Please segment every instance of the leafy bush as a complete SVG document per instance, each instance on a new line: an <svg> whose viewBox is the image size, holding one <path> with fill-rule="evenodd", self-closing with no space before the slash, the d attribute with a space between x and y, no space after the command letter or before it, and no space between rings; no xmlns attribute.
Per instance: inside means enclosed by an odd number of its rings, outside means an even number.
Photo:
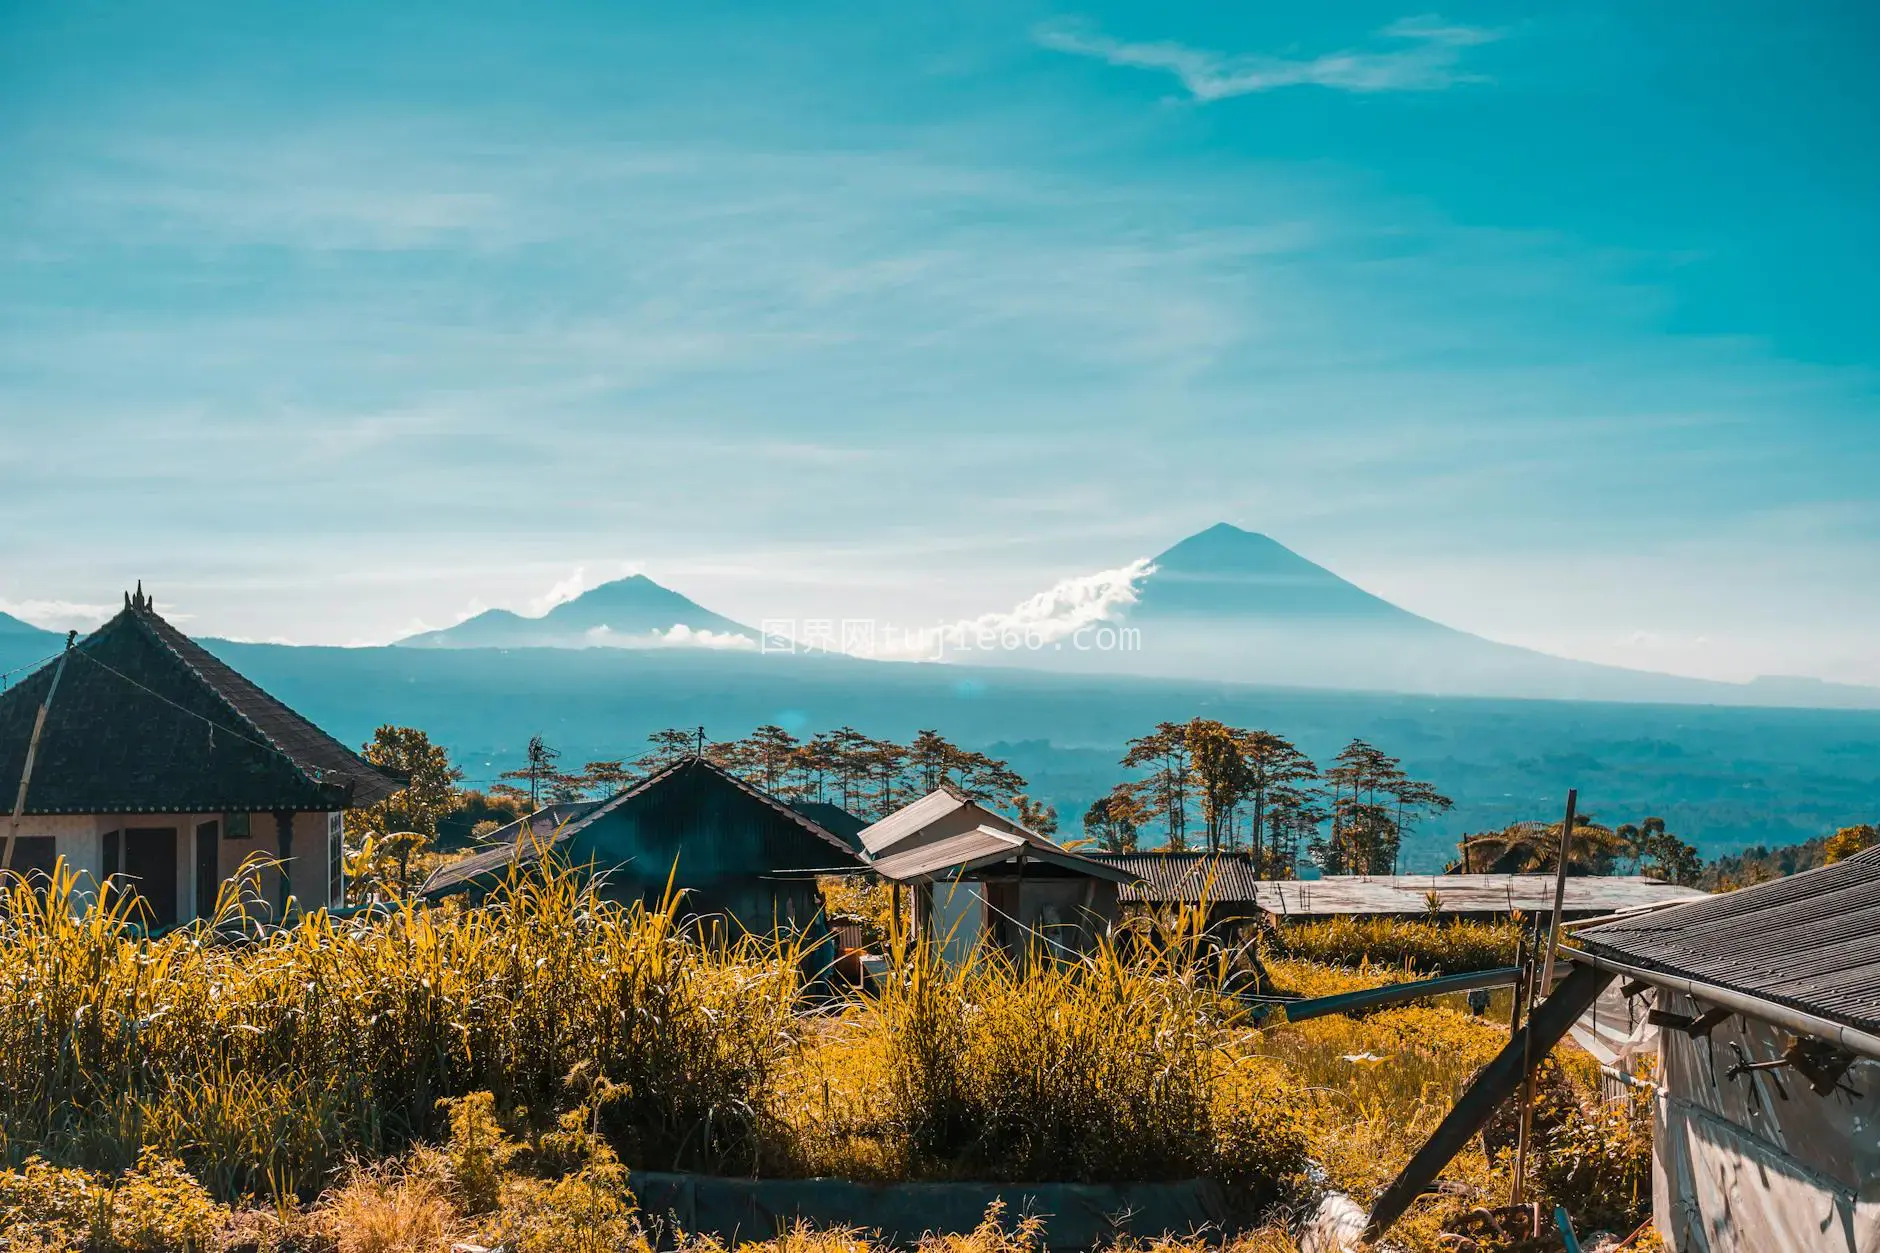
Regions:
<svg viewBox="0 0 1880 1253"><path fill-rule="evenodd" d="M78 1249L133 1253L207 1249L223 1214L200 1185L177 1161L147 1152L134 1168L115 1178L97 1172L55 1167L38 1157L31 1157L17 1170L0 1172L0 1231L10 1248Z"/></svg>
<svg viewBox="0 0 1880 1253"><path fill-rule="evenodd" d="M1566 1207L1580 1229L1630 1230L1650 1213L1652 1168L1652 1090L1634 1088L1627 1100L1610 1103L1583 1095L1578 1107L1555 1119L1544 1135L1537 1170L1540 1183L1551 1197Z"/></svg>

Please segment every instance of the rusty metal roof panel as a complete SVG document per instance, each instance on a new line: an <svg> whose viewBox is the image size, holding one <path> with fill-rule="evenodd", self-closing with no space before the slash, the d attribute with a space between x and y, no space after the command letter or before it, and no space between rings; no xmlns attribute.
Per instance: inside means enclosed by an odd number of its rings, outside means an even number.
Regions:
<svg viewBox="0 0 1880 1253"><path fill-rule="evenodd" d="M1585 951L1620 962L1720 986L1870 1031L1880 1031L1880 848L1834 864L1638 917L1617 920L1581 930L1576 937Z"/></svg>

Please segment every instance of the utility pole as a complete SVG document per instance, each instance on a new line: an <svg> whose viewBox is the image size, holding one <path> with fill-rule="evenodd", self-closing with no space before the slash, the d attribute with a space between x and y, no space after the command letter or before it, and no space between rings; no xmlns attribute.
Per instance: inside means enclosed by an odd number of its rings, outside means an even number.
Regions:
<svg viewBox="0 0 1880 1253"><path fill-rule="evenodd" d="M0 874L10 871L18 830L21 821L37 753L49 709L58 689L69 656L73 648L77 632L70 630L65 646L59 656L50 685L37 710L3 849L0 849Z"/></svg>

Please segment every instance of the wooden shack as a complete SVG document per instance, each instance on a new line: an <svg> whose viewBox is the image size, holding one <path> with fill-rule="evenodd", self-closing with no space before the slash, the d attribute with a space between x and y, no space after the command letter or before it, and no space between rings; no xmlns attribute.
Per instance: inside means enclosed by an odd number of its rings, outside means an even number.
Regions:
<svg viewBox="0 0 1880 1253"><path fill-rule="evenodd" d="M1615 983L1655 1027L1659 1066L1645 1079L1654 1096L1653 1227L1673 1253L1761 1253L1774 1249L1817 1253L1880 1253L1880 933L1880 849L1845 861L1728 893L1588 922L1556 954L1567 975L1538 1003L1507 1045L1478 1074L1428 1140L1374 1203L1365 1230L1372 1240L1386 1233L1521 1086L1524 1079Z"/></svg>
<svg viewBox="0 0 1880 1253"><path fill-rule="evenodd" d="M944 786L865 829L860 835L873 870L888 882L911 889L915 930L933 941L947 960L959 961L984 944L995 947L1018 959L1027 960L1035 949L1066 954L1082 952L1118 918L1117 891L1129 875L1106 864L1067 850L952 787Z"/></svg>
<svg viewBox="0 0 1880 1253"><path fill-rule="evenodd" d="M683 893L682 913L692 917L720 916L749 931L795 930L809 926L822 912L816 876L866 868L843 840L791 806L698 756L687 756L543 834L527 822L517 826L518 838L438 869L422 886L423 896L434 899L457 894L481 895L501 881L513 867L548 855L601 876L603 894L618 901L656 903L670 886Z"/></svg>

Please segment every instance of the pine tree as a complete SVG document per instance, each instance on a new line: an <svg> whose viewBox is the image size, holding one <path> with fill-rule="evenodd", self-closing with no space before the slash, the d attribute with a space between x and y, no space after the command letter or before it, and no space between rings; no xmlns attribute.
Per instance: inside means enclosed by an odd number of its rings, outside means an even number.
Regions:
<svg viewBox="0 0 1880 1253"><path fill-rule="evenodd" d="M1181 723L1162 722L1148 735L1129 741L1121 764L1135 768L1148 768L1152 771L1145 781L1145 797L1154 808L1165 829L1167 851L1186 850L1190 766L1185 728Z"/></svg>

